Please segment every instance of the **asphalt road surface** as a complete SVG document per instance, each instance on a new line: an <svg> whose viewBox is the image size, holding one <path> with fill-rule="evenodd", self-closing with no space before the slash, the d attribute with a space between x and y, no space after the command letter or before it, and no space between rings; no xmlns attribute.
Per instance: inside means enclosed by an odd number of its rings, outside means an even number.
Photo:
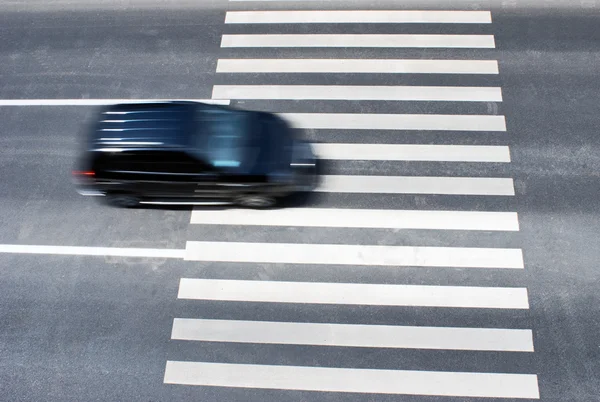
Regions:
<svg viewBox="0 0 600 402"><path fill-rule="evenodd" d="M107 1L0 2L0 400L12 401L434 401L527 400L590 402L600 400L599 174L600 1L407 2L269 1ZM220 207L115 209L76 194L69 179L84 123L99 102L158 99L225 99L235 106L283 113L313 141L325 165L326 183L311 197L288 208L255 212Z"/></svg>

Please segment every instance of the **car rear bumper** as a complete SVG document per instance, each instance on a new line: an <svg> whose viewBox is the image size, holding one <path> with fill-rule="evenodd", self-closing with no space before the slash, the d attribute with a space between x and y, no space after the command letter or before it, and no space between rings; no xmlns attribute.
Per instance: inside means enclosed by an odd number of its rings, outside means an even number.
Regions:
<svg viewBox="0 0 600 402"><path fill-rule="evenodd" d="M99 190L96 186L92 184L86 183L85 184L80 181L76 180L74 180L75 191L79 194L85 196L104 196L105 192Z"/></svg>
<svg viewBox="0 0 600 402"><path fill-rule="evenodd" d="M105 194L104 193L97 190L96 190L77 189L76 188L77 193L83 196L105 196Z"/></svg>

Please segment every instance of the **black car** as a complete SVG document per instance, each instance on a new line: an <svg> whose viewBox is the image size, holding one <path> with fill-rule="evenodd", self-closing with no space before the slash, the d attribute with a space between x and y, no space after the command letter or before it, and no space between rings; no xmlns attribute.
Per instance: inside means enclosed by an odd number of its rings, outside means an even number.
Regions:
<svg viewBox="0 0 600 402"><path fill-rule="evenodd" d="M230 202L247 207L267 207L275 204L277 200L294 193L310 191L317 185L317 161L310 144L297 138L294 130L281 118L271 113L240 110L229 107L193 102L172 101L141 104L119 104L104 108L90 127L83 154L73 175L79 193L85 195L104 195L113 206L131 207L143 202L193 203L218 200Z"/></svg>

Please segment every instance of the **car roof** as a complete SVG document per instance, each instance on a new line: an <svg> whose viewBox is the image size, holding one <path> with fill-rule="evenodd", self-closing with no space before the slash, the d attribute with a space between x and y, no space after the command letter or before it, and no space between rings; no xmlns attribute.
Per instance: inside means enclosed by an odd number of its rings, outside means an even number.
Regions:
<svg viewBox="0 0 600 402"><path fill-rule="evenodd" d="M245 113L256 116L269 116L273 118L278 118L271 113L242 110L225 106L189 101L158 101L145 103L130 103L111 105L101 110L91 136L90 148L94 150L127 149L158 149L186 147L189 143L189 134L194 131L194 112L208 113L212 111Z"/></svg>
<svg viewBox="0 0 600 402"><path fill-rule="evenodd" d="M183 146L186 142L190 126L193 122L191 115L194 106L194 102L186 102L171 101L167 102L120 104L108 106L101 110L91 138L93 147L109 148L113 147L124 148L158 148Z"/></svg>

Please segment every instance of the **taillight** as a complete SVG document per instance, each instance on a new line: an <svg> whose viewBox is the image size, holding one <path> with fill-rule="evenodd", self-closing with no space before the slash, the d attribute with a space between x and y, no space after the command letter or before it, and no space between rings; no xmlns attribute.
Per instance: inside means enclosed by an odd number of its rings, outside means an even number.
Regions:
<svg viewBox="0 0 600 402"><path fill-rule="evenodd" d="M93 171L73 171L72 174L76 177L93 177L95 176L95 172Z"/></svg>
<svg viewBox="0 0 600 402"><path fill-rule="evenodd" d="M72 175L73 179L76 183L85 184L90 183L94 181L95 173L94 171L72 171Z"/></svg>

